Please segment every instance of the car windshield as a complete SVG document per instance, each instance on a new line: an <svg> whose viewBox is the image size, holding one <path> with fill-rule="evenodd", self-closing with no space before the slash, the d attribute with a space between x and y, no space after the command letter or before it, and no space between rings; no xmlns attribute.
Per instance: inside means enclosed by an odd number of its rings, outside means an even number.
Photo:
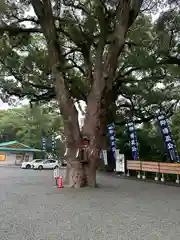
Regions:
<svg viewBox="0 0 180 240"><path fill-rule="evenodd" d="M40 160L35 160L35 162L42 162L44 160L38 159Z"/></svg>
<svg viewBox="0 0 180 240"><path fill-rule="evenodd" d="M56 161L57 160L49 159L42 162L45 163L55 163Z"/></svg>
<svg viewBox="0 0 180 240"><path fill-rule="evenodd" d="M43 164L49 163L50 161L49 160L45 160L44 162L43 160Z"/></svg>

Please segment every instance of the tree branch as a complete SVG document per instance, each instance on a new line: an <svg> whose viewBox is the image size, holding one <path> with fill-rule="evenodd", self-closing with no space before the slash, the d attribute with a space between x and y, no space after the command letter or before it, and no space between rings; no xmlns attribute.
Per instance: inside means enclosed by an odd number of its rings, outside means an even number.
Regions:
<svg viewBox="0 0 180 240"><path fill-rule="evenodd" d="M131 0L132 4L130 4L129 1L118 0L118 5L116 10L115 25L114 29L113 38L109 46L108 53L105 62L104 67L104 71L107 79L113 79L115 71L116 71L119 56L124 46L125 40L125 36L128 30L128 29L132 24L136 18L140 10L143 0L132 1Z"/></svg>
<svg viewBox="0 0 180 240"><path fill-rule="evenodd" d="M103 2L99 0L98 4L97 2L97 7L96 11L97 11L98 20L100 28L100 32L99 41L97 45L95 63L95 74L97 79L99 79L101 78L100 74L102 74L103 60L103 55L105 44L106 46L107 29L106 17L104 11L106 12L106 8L104 8Z"/></svg>
<svg viewBox="0 0 180 240"><path fill-rule="evenodd" d="M151 115L145 117L144 115L144 118L142 113L142 117L140 119L135 119L135 124L139 124L151 121L152 120L156 120L156 115L156 114L154 113L150 114ZM173 111L174 108L177 104L177 102L173 104L167 109L163 111L166 113L167 118L171 117L174 113L174 109ZM127 120L118 121L118 119L115 124L118 126L120 125L121 126L125 125L126 123L127 125ZM136 116L135 113L134 116ZM139 118L139 116L137 117Z"/></svg>
<svg viewBox="0 0 180 240"><path fill-rule="evenodd" d="M160 60L158 64L175 64L179 66L180 66L180 58L179 58L172 56L168 56L167 58Z"/></svg>
<svg viewBox="0 0 180 240"><path fill-rule="evenodd" d="M81 137L80 130L78 122L78 113L76 108L70 95L66 85L62 70L64 69L66 62L65 57L64 59L62 48L58 40L58 35L57 30L55 26L52 10L51 0L31 0L32 5L36 14L38 18L44 35L47 43L48 54L51 68L52 72L52 76L54 81L54 85L56 90L56 94L59 105L62 115L64 123L68 147L72 146L76 148L79 144L80 138Z"/></svg>
<svg viewBox="0 0 180 240"><path fill-rule="evenodd" d="M78 65L77 64L73 59L70 58L68 59L67 60L72 62L73 64L74 65L70 65L66 67L66 70L74 68L80 69L79 70L84 76L86 76L84 69L80 66Z"/></svg>
<svg viewBox="0 0 180 240"><path fill-rule="evenodd" d="M19 27L8 25L4 26L0 26L0 33L8 32L13 34L15 35L25 33L42 33L42 30L38 28L25 28Z"/></svg>
<svg viewBox="0 0 180 240"><path fill-rule="evenodd" d="M70 0L71 1L67 0L63 0L63 5L67 7L72 7L72 8L77 10L81 10L84 14L89 15L89 11L88 10L83 3L82 5L80 1L79 0L78 4L75 4L74 1Z"/></svg>

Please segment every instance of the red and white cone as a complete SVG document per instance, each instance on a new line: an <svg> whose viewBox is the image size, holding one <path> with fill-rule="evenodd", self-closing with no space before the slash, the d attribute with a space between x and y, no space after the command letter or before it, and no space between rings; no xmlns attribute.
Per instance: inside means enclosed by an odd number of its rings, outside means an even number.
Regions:
<svg viewBox="0 0 180 240"><path fill-rule="evenodd" d="M56 187L60 188L63 188L62 177L63 176L59 176L58 186Z"/></svg>

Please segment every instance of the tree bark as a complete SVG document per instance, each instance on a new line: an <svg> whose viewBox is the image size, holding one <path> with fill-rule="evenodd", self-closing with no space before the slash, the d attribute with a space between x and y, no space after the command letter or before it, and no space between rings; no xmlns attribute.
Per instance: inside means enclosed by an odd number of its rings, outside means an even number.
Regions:
<svg viewBox="0 0 180 240"><path fill-rule="evenodd" d="M130 12L131 10L130 1L126 0L119 0L117 6L115 20L115 25L113 37L108 49L107 54L104 51L106 34L103 30L105 19L100 18L101 33L102 39L99 40L95 64L94 73L91 72L91 87L87 101L87 108L84 126L81 133L78 122L78 113L67 87L62 73L66 62L63 56L61 47L58 41L58 36L53 17L51 2L50 0L31 0L32 5L37 16L43 33L47 43L47 46L54 84L56 91L57 99L63 119L68 150L67 157L68 162L65 182L68 186L77 188L85 186L96 187L96 171L99 164L102 135L106 128L106 116L107 110L112 101L110 94L112 91L112 85L117 67L119 56L123 48L125 36L128 28L137 15L137 13L133 19L130 19ZM85 137L89 138L89 144L85 149L86 155L86 159L82 159L76 155L80 145L80 141ZM100 14L104 14L102 10Z"/></svg>
<svg viewBox="0 0 180 240"><path fill-rule="evenodd" d="M96 187L96 172L99 162L99 156L89 155L88 157L88 161L86 162L82 161L82 159L81 159L74 161L68 161L67 165L65 181L64 182L65 186L70 187L76 188L88 186L91 187Z"/></svg>

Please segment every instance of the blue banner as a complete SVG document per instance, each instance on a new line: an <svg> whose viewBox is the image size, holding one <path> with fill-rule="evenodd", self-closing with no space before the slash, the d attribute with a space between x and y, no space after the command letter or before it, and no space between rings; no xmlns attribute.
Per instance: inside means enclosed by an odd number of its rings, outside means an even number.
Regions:
<svg viewBox="0 0 180 240"><path fill-rule="evenodd" d="M52 149L53 154L55 152L56 144L56 140L54 135L53 134L51 139Z"/></svg>
<svg viewBox="0 0 180 240"><path fill-rule="evenodd" d="M177 152L176 145L172 137L172 136L168 123L166 115L163 113L162 113L157 116L157 117L159 124L161 128L161 130L166 147L169 158L170 161L173 162L179 162L179 157Z"/></svg>
<svg viewBox="0 0 180 240"><path fill-rule="evenodd" d="M132 156L133 160L139 160L138 147L137 137L135 125L133 121L129 121L131 122L127 122L129 123L127 124L130 137L132 152Z"/></svg>
<svg viewBox="0 0 180 240"><path fill-rule="evenodd" d="M111 149L114 160L115 162L116 160L116 142L115 131L115 127L114 123L110 124L106 127L108 127L108 131L110 139Z"/></svg>
<svg viewBox="0 0 180 240"><path fill-rule="evenodd" d="M46 137L44 135L42 138L42 150L45 151L46 151Z"/></svg>

